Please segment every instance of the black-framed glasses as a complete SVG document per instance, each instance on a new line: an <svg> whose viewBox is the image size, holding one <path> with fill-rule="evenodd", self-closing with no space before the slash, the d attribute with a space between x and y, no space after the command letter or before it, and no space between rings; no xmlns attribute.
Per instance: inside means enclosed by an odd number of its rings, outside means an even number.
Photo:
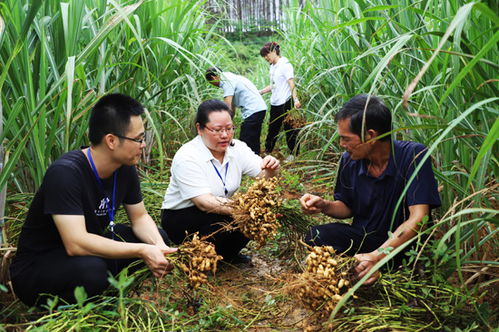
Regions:
<svg viewBox="0 0 499 332"><path fill-rule="evenodd" d="M122 139L126 139L132 141L133 141L140 144L145 143L146 143L146 139L145 136L141 138L133 138L117 134L112 134Z"/></svg>
<svg viewBox="0 0 499 332"><path fill-rule="evenodd" d="M234 126L227 128L213 129L206 126L205 127L206 129L214 134L219 136L222 135L223 132L226 132L227 134L231 134L235 131L236 127Z"/></svg>

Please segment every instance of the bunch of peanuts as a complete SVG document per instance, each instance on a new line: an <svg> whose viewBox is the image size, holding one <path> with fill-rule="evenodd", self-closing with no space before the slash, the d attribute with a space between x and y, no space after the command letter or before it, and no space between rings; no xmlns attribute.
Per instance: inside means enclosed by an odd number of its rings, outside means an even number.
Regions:
<svg viewBox="0 0 499 332"><path fill-rule="evenodd" d="M322 246L316 246L311 248L311 252L306 259L306 270L302 273L300 282L296 287L296 292L305 305L314 310L322 310L324 315L330 313L338 302L342 299L342 295L348 291L353 276L350 272L356 261L354 257L348 257L337 255L332 247Z"/></svg>
<svg viewBox="0 0 499 332"><path fill-rule="evenodd" d="M197 232L193 237L191 241L184 242L179 249L180 258L177 265L187 276L190 285L195 289L208 282L206 272L210 271L215 274L217 267L217 262L224 258L215 252L215 246L211 243L207 241L199 239Z"/></svg>
<svg viewBox="0 0 499 332"><path fill-rule="evenodd" d="M232 216L238 229L248 238L256 242L259 248L266 244L267 239L275 236L280 225L277 212L276 212L282 203L280 196L276 189L277 188L278 178L272 178L268 179L262 178L256 180L248 189L245 193L237 193L232 199L231 205L232 209Z"/></svg>

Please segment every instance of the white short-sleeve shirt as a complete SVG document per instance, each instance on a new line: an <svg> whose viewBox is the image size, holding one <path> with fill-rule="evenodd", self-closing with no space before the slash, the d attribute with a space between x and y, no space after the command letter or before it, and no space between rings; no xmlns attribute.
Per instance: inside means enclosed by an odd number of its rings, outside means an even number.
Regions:
<svg viewBox="0 0 499 332"><path fill-rule="evenodd" d="M256 87L252 82L245 77L228 72L223 72L221 75L221 79L220 86L223 90L224 97L233 96L233 102L235 106L241 108L241 115L244 120L255 113L267 110L266 103Z"/></svg>
<svg viewBox="0 0 499 332"><path fill-rule="evenodd" d="M293 68L291 64L287 58L281 57L276 64L270 65L270 84L272 93L270 99L271 105L277 106L286 103L291 96L291 90L288 81L290 78L294 78L294 73Z"/></svg>
<svg viewBox="0 0 499 332"><path fill-rule="evenodd" d="M192 198L205 194L213 194L214 196L229 197L239 188L242 176L247 175L254 177L258 175L261 171L261 166L262 158L254 153L244 142L234 139L234 145L227 148L222 164L215 158L203 142L202 138L198 135L192 140L182 146L175 155L172 162L170 182L165 194L162 209L170 209L177 210L193 206ZM225 187L229 193L225 194ZM217 174L215 167L220 175Z"/></svg>

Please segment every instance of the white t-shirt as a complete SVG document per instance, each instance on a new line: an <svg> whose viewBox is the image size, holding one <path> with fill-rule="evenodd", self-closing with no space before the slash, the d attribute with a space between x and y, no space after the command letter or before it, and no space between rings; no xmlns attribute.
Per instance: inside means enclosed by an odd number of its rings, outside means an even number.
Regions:
<svg viewBox="0 0 499 332"><path fill-rule="evenodd" d="M246 119L253 114L262 111L266 111L267 106L263 98L254 84L245 77L228 72L222 72L221 77L220 86L223 90L224 97L233 96L233 102L236 107L240 107L242 119Z"/></svg>
<svg viewBox="0 0 499 332"><path fill-rule="evenodd" d="M288 59L284 57L281 57L276 64L270 64L270 84L272 93L270 99L271 105L277 106L285 103L291 96L291 90L288 81L290 78L294 78L294 73L293 68Z"/></svg>
<svg viewBox="0 0 499 332"><path fill-rule="evenodd" d="M214 196L229 197L239 188L242 176L247 175L254 177L258 175L261 171L261 166L262 158L254 153L244 142L234 139L234 146L229 146L225 153L224 159L222 164L215 158L203 142L202 138L198 135L192 140L182 146L175 155L172 162L170 182L165 194L162 209L170 209L177 210L193 206L194 204L191 199L200 195L212 193ZM214 167L216 167L222 179L218 175ZM229 192L225 196L225 187Z"/></svg>

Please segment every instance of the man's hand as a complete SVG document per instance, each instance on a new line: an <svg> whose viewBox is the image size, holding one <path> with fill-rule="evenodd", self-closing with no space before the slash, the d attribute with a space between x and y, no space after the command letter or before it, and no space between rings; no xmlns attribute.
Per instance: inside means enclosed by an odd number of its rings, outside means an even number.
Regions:
<svg viewBox="0 0 499 332"><path fill-rule="evenodd" d="M272 172L278 169L280 165L280 164L279 160L274 157L270 155L268 155L264 157L262 161L261 168L263 170L268 170Z"/></svg>
<svg viewBox="0 0 499 332"><path fill-rule="evenodd" d="M170 254L178 250L175 248L171 248L167 247L163 248L153 245L145 244L143 249L141 253L142 258L145 262L155 277L160 278L167 274L167 273L173 269L173 266L165 257L166 254Z"/></svg>
<svg viewBox="0 0 499 332"><path fill-rule="evenodd" d="M359 279L365 276L382 257L378 252L370 252L372 253L358 254L354 256L360 263L355 267L355 271ZM364 285L369 285L375 282L380 276L380 272L377 271L371 275L364 283Z"/></svg>
<svg viewBox="0 0 499 332"><path fill-rule="evenodd" d="M302 210L305 214L314 214L323 212L323 210L326 205L326 201L320 197L315 195L308 194L304 194L300 199L300 202Z"/></svg>

